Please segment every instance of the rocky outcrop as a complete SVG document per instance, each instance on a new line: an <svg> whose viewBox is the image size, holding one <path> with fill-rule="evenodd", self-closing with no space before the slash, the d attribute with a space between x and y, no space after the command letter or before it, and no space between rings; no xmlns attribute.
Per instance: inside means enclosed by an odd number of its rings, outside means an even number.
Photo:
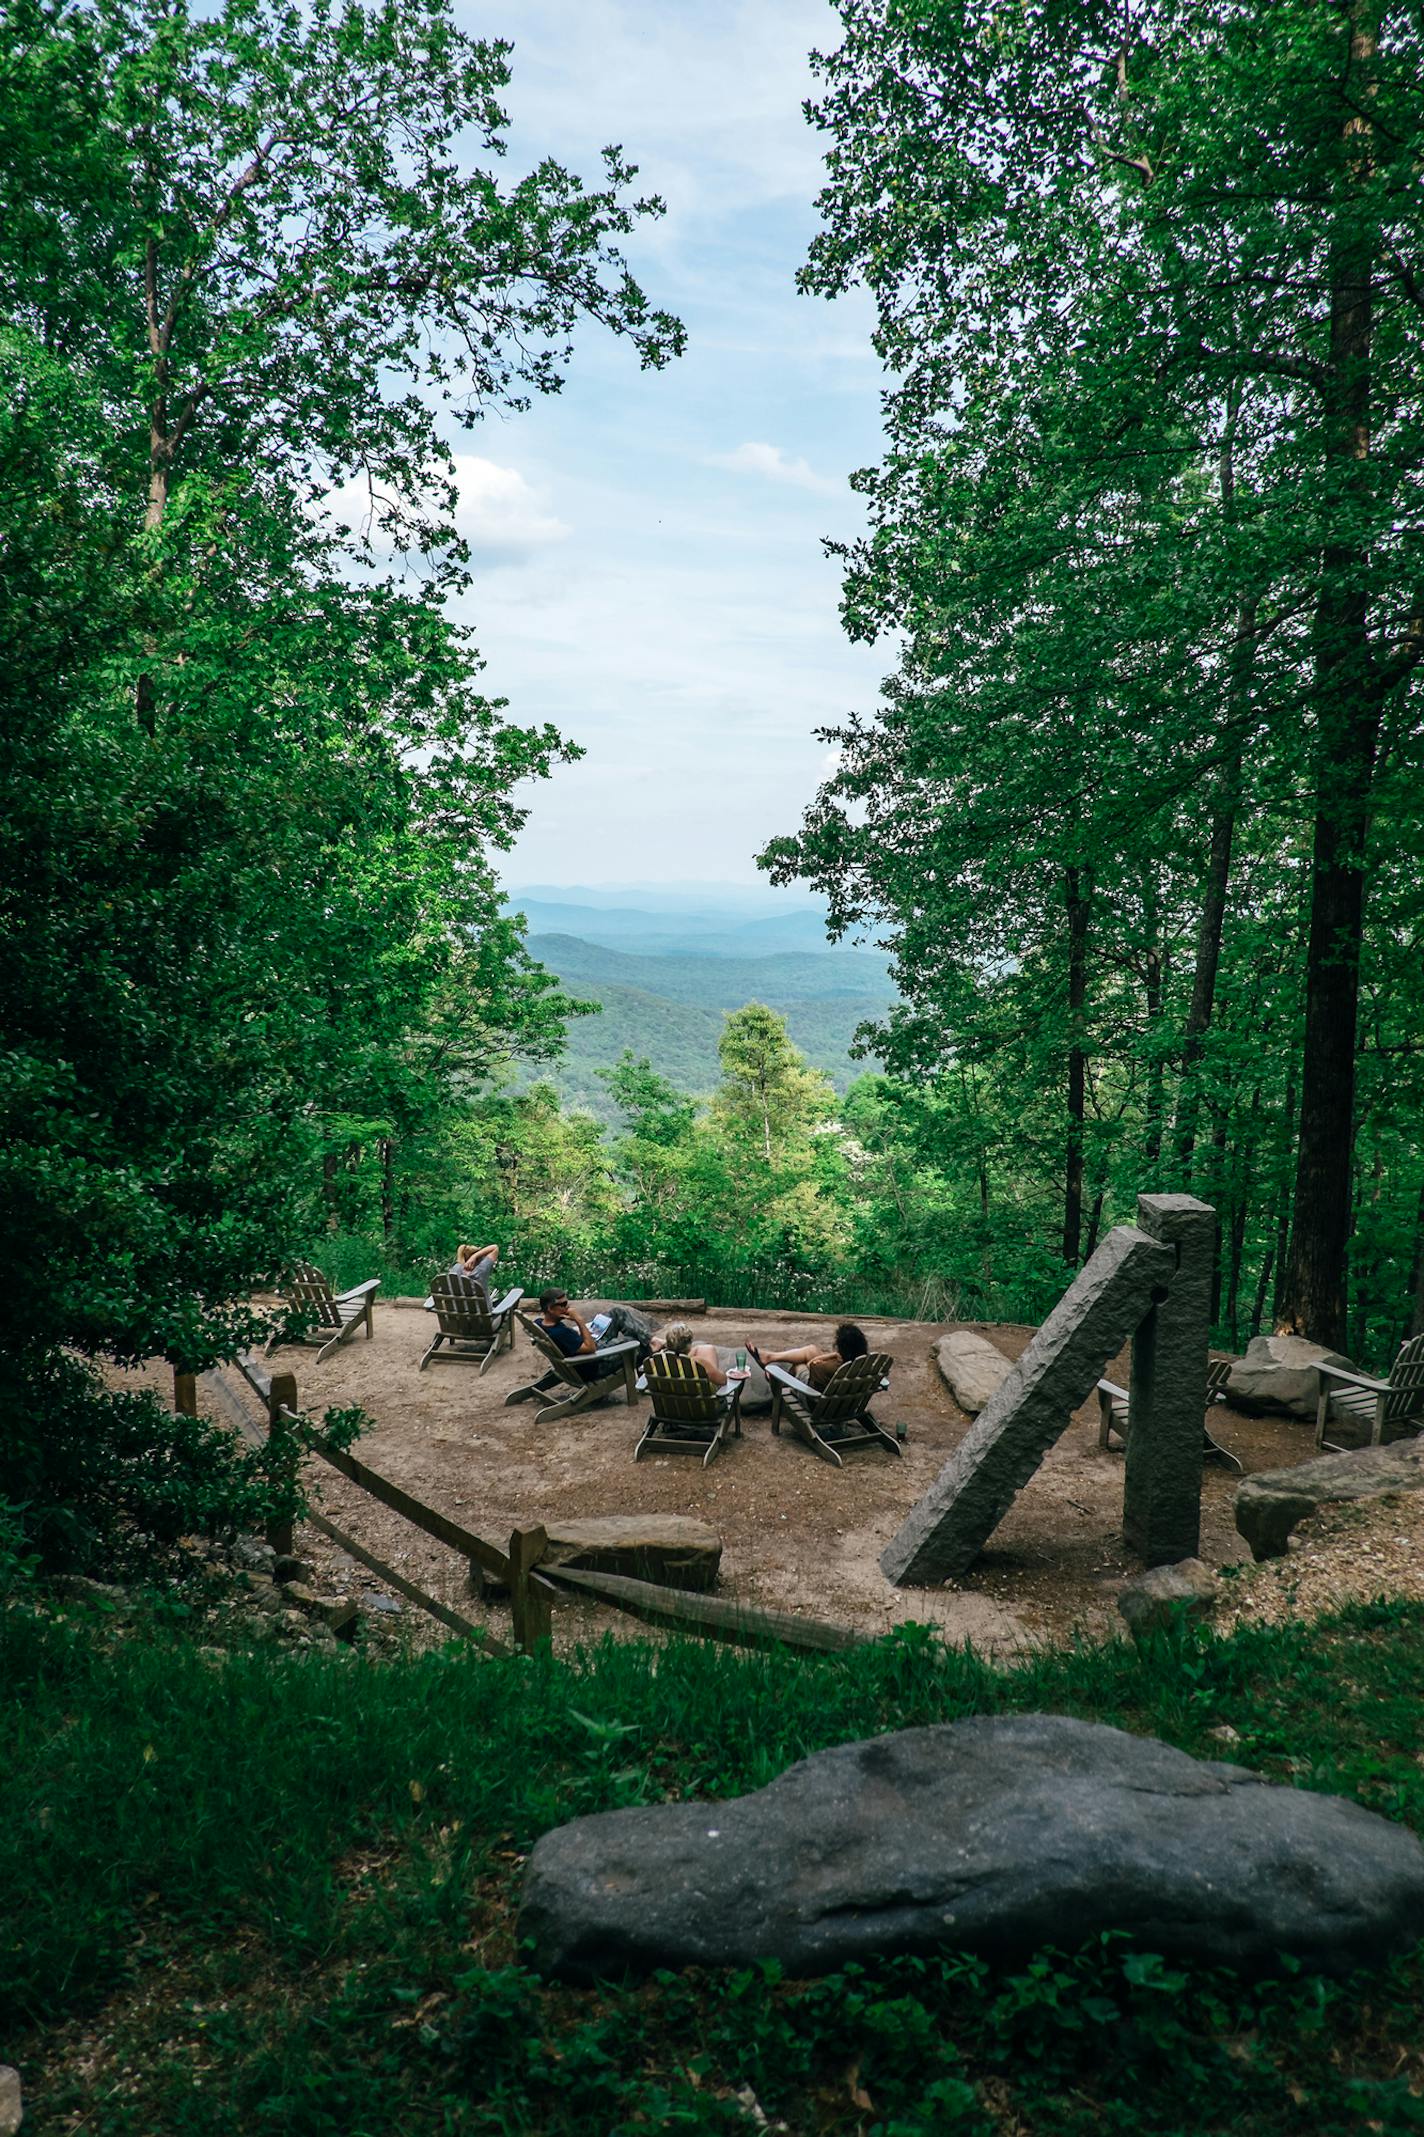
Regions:
<svg viewBox="0 0 1424 2137"><path fill-rule="evenodd" d="M938 1368L958 1406L972 1417L977 1415L995 1394L1010 1370L1012 1364L989 1339L971 1330L958 1330L939 1339L932 1347Z"/></svg>
<svg viewBox="0 0 1424 2137"><path fill-rule="evenodd" d="M1119 1594L1117 1607L1135 1638L1145 1638L1185 1619L1206 1617L1217 1594L1217 1577L1200 1559L1192 1558L1152 1568L1130 1580Z"/></svg>
<svg viewBox="0 0 1424 2137"><path fill-rule="evenodd" d="M1294 1335L1263 1335L1251 1339L1244 1358L1233 1363L1225 1397L1230 1405L1248 1414L1283 1413L1314 1421L1318 1396L1318 1365L1325 1363L1352 1369L1351 1361L1338 1352Z"/></svg>
<svg viewBox="0 0 1424 2137"><path fill-rule="evenodd" d="M551 1521L545 1524L549 1545L545 1562L591 1571L615 1573L675 1588L704 1592L716 1587L723 1541L713 1527L692 1517L652 1513Z"/></svg>
<svg viewBox="0 0 1424 2137"><path fill-rule="evenodd" d="M810 1976L883 1955L967 1949L1012 1962L1047 1944L1073 1948L1107 1930L1128 1932L1151 1952L1249 1968L1278 1966L1281 1953L1331 1973L1374 1962L1417 1933L1424 1904L1424 1848L1405 1828L1340 1798L1270 1784L1236 1766L1200 1762L1159 1742L1063 1716L975 1718L840 1746L799 1762L762 1790L727 1802L660 1805L581 1818L542 1837L528 1860L520 1925L543 1972L576 1981L669 1967L745 1965L772 1958L793 1975Z"/></svg>
<svg viewBox="0 0 1424 2137"><path fill-rule="evenodd" d="M1343 1501L1379 1498L1395 1492L1424 1490L1424 1439L1409 1439L1382 1446L1329 1454L1289 1468L1249 1476L1237 1490L1235 1505L1236 1526L1258 1561L1285 1554L1292 1529L1322 1506Z"/></svg>

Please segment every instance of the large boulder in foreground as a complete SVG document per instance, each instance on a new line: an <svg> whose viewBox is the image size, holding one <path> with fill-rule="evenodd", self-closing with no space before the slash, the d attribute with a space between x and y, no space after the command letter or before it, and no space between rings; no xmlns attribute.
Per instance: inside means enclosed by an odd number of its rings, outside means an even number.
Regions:
<svg viewBox="0 0 1424 2137"><path fill-rule="evenodd" d="M1272 1472L1260 1472L1246 1478L1236 1492L1235 1524L1258 1561L1285 1554L1293 1528L1323 1506L1340 1502L1384 1497L1396 1492L1424 1490L1424 1439L1407 1439L1385 1445L1323 1455L1314 1460Z"/></svg>
<svg viewBox="0 0 1424 2137"><path fill-rule="evenodd" d="M1339 1353L1294 1335L1264 1335L1251 1338L1244 1358L1233 1362L1225 1398L1230 1405L1248 1414L1283 1413L1314 1421L1318 1397L1318 1366L1323 1363L1354 1370L1350 1360Z"/></svg>
<svg viewBox="0 0 1424 2137"><path fill-rule="evenodd" d="M543 1972L574 1981L673 1967L741 1965L774 1958L793 1976L815 1975L876 1956L962 1948L1013 1961L1048 1943L1072 1949L1102 1930L1126 1931L1152 1952L1250 1968L1269 1967L1287 1952L1314 1969L1339 1972L1376 1960L1424 1927L1424 1850L1409 1831L1343 1799L1270 1784L1235 1766L1199 1762L1165 1744L1063 1716L974 1718L836 1747L794 1765L764 1789L732 1801L634 1808L579 1819L542 1837L529 1858L520 1922Z"/></svg>
<svg viewBox="0 0 1424 2137"><path fill-rule="evenodd" d="M938 1368L958 1406L970 1416L977 1416L996 1392L1011 1369L1011 1363L989 1339L973 1331L959 1330L939 1339L933 1347Z"/></svg>

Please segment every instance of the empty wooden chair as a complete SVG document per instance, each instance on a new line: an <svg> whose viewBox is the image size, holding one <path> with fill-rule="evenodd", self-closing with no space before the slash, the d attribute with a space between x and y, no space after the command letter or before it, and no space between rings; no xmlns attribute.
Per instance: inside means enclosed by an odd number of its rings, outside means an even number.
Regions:
<svg viewBox="0 0 1424 2137"><path fill-rule="evenodd" d="M600 1347L596 1352L577 1357L567 1356L533 1318L515 1309L514 1317L524 1329L534 1349L565 1386L569 1392L536 1411L533 1421L538 1424L570 1416L613 1400L621 1392L630 1406L636 1399L637 1358L641 1345L635 1337ZM529 1389L515 1389L506 1400L507 1404L527 1398ZM597 1361L605 1369L586 1378L584 1369L593 1367Z"/></svg>
<svg viewBox="0 0 1424 2137"><path fill-rule="evenodd" d="M514 1344L514 1310L524 1295L521 1287L512 1288L493 1306L482 1283L472 1276L445 1275L434 1281L430 1302L437 1319L437 1332L418 1363L422 1372L432 1358L477 1363L481 1377L501 1350Z"/></svg>
<svg viewBox="0 0 1424 2137"><path fill-rule="evenodd" d="M769 1365L766 1370L773 1392L771 1428L778 1436L784 1418L793 1434L822 1459L841 1467L843 1454L863 1448L879 1448L900 1456L903 1451L894 1436L876 1423L868 1408L872 1398L887 1382L892 1360L888 1354L871 1353L842 1363L823 1390L817 1391L780 1365Z"/></svg>
<svg viewBox="0 0 1424 2137"><path fill-rule="evenodd" d="M644 1383L651 1399L651 1414L635 1450L635 1461L656 1452L698 1454L707 1467L721 1451L729 1435L741 1436L740 1405L745 1382L737 1380L718 1390L702 1365L689 1357L667 1353L650 1355L644 1369Z"/></svg>
<svg viewBox="0 0 1424 2137"><path fill-rule="evenodd" d="M1129 1426L1129 1399L1127 1391L1104 1378L1097 1383L1099 1407L1099 1444L1101 1448L1125 1447ZM1224 1399L1231 1368L1230 1360L1207 1360L1206 1403L1208 1408ZM1203 1463L1211 1462L1244 1474L1244 1464L1216 1441L1203 1424Z"/></svg>
<svg viewBox="0 0 1424 2137"><path fill-rule="evenodd" d="M1323 1451L1344 1451L1366 1444L1374 1446L1424 1430L1424 1334L1404 1342L1388 1379L1382 1380L1349 1369L1322 1364L1318 1369L1319 1379L1315 1443ZM1328 1430L1337 1423L1349 1426L1353 1436L1341 1441L1327 1437Z"/></svg>
<svg viewBox="0 0 1424 2137"><path fill-rule="evenodd" d="M337 1294L324 1274L311 1263L297 1263L284 1288L291 1318L301 1318L301 1332L291 1333L279 1326L265 1346L265 1356L284 1343L295 1343L317 1347L316 1364L364 1323L368 1341L373 1335L373 1304L381 1282L376 1278Z"/></svg>

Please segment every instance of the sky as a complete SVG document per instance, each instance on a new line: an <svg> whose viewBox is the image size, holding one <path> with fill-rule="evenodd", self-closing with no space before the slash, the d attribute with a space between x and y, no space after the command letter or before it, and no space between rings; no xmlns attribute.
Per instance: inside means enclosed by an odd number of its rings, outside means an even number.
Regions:
<svg viewBox="0 0 1424 2137"><path fill-rule="evenodd" d="M603 145L619 142L669 213L627 241L628 259L651 299L687 324L688 353L661 372L640 372L634 351L590 324L579 338L564 392L457 434L462 528L475 550L475 582L464 608L487 662L486 685L521 723L550 720L588 754L520 793L530 819L503 871L509 884L758 880L754 854L770 835L795 829L831 759L813 731L873 702L889 656L846 641L838 620L839 571L820 543L856 534L863 520L847 476L880 456L880 366L870 346L871 306L861 294L831 304L797 294L794 279L815 229L823 143L800 110L813 85L807 54L838 42L837 16L819 0L501 0L487 13L460 0L464 27L513 40L509 177L548 153L594 182Z"/></svg>

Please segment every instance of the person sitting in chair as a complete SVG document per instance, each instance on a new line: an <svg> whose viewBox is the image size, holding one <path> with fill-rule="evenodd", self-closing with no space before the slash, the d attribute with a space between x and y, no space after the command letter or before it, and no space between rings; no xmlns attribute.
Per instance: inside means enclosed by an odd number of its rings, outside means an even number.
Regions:
<svg viewBox="0 0 1424 2137"><path fill-rule="evenodd" d="M598 1379L621 1370L621 1360L599 1361L597 1354L602 1347L631 1338L639 1341L638 1365L643 1362L653 1337L652 1324L631 1308L617 1304L587 1322L572 1308L567 1292L555 1286L540 1292L539 1311L533 1324L569 1358L581 1361L578 1368L584 1379ZM559 1374L552 1369L527 1387L515 1389L506 1397L506 1406L530 1399L561 1384Z"/></svg>
<svg viewBox="0 0 1424 2137"><path fill-rule="evenodd" d="M764 1368L774 1365L789 1367L814 1390L823 1391L843 1364L869 1353L868 1340L859 1326L846 1320L837 1326L831 1350L827 1351L814 1343L777 1353L765 1353L752 1343L747 1345L748 1355Z"/></svg>
<svg viewBox="0 0 1424 2137"><path fill-rule="evenodd" d="M649 1347L653 1353L665 1352L671 1355L687 1357L705 1371L715 1388L721 1389L728 1385L728 1374L720 1361L716 1347L705 1341L696 1341L691 1327L684 1320L669 1323L651 1339Z"/></svg>
<svg viewBox="0 0 1424 2137"><path fill-rule="evenodd" d="M491 1279L501 1251L496 1243L480 1247L462 1245L458 1246L456 1257L447 1273L453 1277L469 1277L478 1282L488 1298Z"/></svg>

